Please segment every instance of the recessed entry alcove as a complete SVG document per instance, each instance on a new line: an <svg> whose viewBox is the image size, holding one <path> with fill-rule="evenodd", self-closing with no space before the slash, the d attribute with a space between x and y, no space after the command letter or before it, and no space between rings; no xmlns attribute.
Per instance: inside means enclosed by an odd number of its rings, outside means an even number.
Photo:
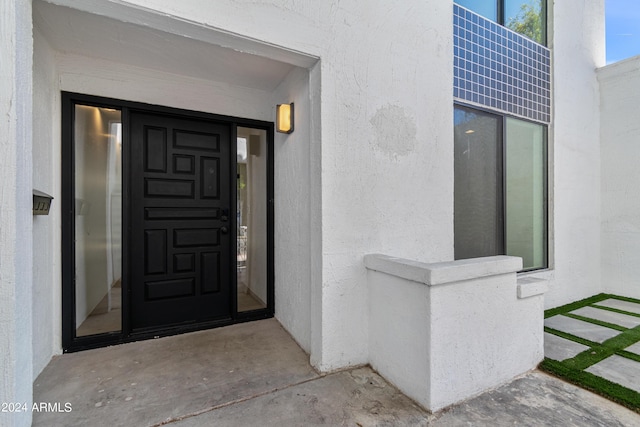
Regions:
<svg viewBox="0 0 640 427"><path fill-rule="evenodd" d="M55 2L34 1L34 101L45 119L34 123L34 134L53 134L51 151L55 156L34 155L34 169L49 170L58 177L61 208L51 218L62 226L62 234L53 238L62 249L61 258L48 261L63 267L53 282L36 286L58 286L62 349L69 351L276 316L308 352L310 337L310 280L310 241L314 235L291 236L291 229L311 228L313 182L318 182L310 165L319 161L310 144L315 137L311 128L313 106L310 77L319 59L247 37L128 5L94 1L79 3L64 0ZM273 133L276 103L296 102L296 132L287 136ZM45 149L34 143L34 150Z"/></svg>

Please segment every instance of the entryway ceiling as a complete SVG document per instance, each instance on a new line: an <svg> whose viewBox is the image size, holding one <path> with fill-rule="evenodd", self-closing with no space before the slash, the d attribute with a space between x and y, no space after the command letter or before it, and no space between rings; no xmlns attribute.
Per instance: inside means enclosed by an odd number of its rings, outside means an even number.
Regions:
<svg viewBox="0 0 640 427"><path fill-rule="evenodd" d="M294 67L293 65L263 57L238 51L202 41L69 8L35 0L33 6L34 26L41 32L56 51L107 60L143 68L148 68L174 74L226 83L232 85L268 91L273 91Z"/></svg>

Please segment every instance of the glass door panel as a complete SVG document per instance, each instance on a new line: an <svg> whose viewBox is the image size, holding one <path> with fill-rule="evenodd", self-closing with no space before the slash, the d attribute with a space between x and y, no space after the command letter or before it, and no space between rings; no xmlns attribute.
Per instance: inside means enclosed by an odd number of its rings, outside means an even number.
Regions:
<svg viewBox="0 0 640 427"><path fill-rule="evenodd" d="M122 255L122 164L121 111L113 109L76 104L74 113L75 207L75 316L76 336L85 336L120 331L122 327L121 303Z"/></svg>
<svg viewBox="0 0 640 427"><path fill-rule="evenodd" d="M238 291L237 300L237 311L242 312L266 308L268 292L267 250L268 246L267 235L267 136L264 130L245 128L239 127L237 145L237 287Z"/></svg>

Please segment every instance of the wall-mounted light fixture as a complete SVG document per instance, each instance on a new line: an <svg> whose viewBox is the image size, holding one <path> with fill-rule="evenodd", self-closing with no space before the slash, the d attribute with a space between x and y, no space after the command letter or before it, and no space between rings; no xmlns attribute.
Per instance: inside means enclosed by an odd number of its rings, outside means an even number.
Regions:
<svg viewBox="0 0 640 427"><path fill-rule="evenodd" d="M276 128L277 132L289 134L293 133L294 127L294 103L288 104L277 104L276 121Z"/></svg>

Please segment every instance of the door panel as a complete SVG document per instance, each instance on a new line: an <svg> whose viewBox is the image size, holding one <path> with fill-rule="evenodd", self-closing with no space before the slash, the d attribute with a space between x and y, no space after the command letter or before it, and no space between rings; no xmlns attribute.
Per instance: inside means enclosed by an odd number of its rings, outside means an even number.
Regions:
<svg viewBox="0 0 640 427"><path fill-rule="evenodd" d="M208 121L132 111L130 118L131 152L131 329L155 328L231 317L232 263L231 253L233 241L230 232L229 214L231 205L230 180L231 143L229 125Z"/></svg>

